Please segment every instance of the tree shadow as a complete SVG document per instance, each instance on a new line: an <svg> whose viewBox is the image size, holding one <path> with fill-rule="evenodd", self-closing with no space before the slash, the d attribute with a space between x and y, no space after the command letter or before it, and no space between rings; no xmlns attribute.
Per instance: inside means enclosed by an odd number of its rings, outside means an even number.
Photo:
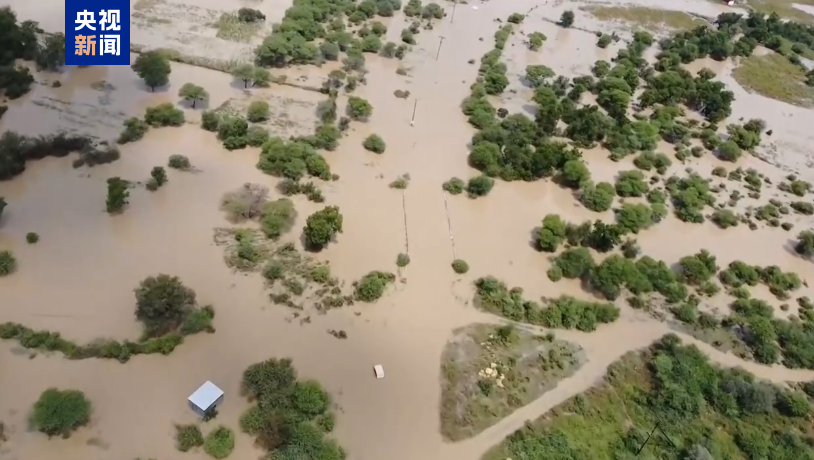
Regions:
<svg viewBox="0 0 814 460"><path fill-rule="evenodd" d="M169 92L171 84L161 86L154 89L144 83L143 80L138 80L137 86L140 90L145 91L152 94L163 94Z"/></svg>
<svg viewBox="0 0 814 460"><path fill-rule="evenodd" d="M542 227L538 226L533 228L530 232L529 236L530 236L528 243L531 248L538 252L542 252L538 245L538 236L540 231Z"/></svg>
<svg viewBox="0 0 814 460"><path fill-rule="evenodd" d="M537 107L533 105L529 104L523 104L522 108L524 112L528 114L532 117L536 117L537 111Z"/></svg>
<svg viewBox="0 0 814 460"><path fill-rule="evenodd" d="M189 110L198 111L205 111L210 109L210 100L206 99L202 101L197 101L193 108L193 103L182 98L176 105L181 108Z"/></svg>

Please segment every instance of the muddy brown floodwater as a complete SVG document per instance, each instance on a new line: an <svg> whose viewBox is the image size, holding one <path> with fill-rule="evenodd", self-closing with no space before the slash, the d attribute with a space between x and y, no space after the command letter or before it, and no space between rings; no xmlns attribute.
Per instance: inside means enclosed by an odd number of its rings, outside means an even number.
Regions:
<svg viewBox="0 0 814 460"><path fill-rule="evenodd" d="M173 445L173 424L193 421L184 399L204 380L214 380L227 394L217 422L233 426L247 405L238 395L241 373L250 364L271 357L292 357L301 376L321 380L340 406L336 435L353 460L474 459L523 423L597 382L613 360L669 332L668 326L623 306L620 320L593 333L557 332L557 336L583 346L589 362L555 389L474 438L457 444L444 444L439 433L439 358L452 329L474 322L497 321L471 307L473 279L491 274L525 289L529 298L566 294L586 298L576 282L549 282L547 257L529 248L532 230L546 213L559 213L569 222L597 218L551 182L499 183L487 199L444 196L439 185L453 176L470 177L466 145L473 132L458 109L478 71L466 62L491 49L496 19L527 10L539 2L524 1L459 4L452 24L446 19L432 31L421 31L420 42L401 64L410 71L405 78L394 73L398 63L368 57L368 83L356 92L371 101L375 112L368 124L355 123L337 151L324 154L341 179L323 188L328 204L339 206L344 216L344 233L317 258L330 261L334 275L350 281L371 270L394 270L395 255L405 251L404 209L411 262L394 288L375 305L357 305L314 317L310 326L287 321L291 312L269 303L259 277L234 274L224 265L222 249L212 243L212 228L228 225L217 206L222 193L249 181L273 187L277 181L255 169L258 149L229 152L196 125L151 130L143 140L123 146L121 161L88 169L71 169L70 159L48 159L30 163L22 176L0 184L0 194L10 203L0 223L0 247L14 250L21 268L12 276L0 279L0 319L56 331L81 343L100 337L137 337L131 290L146 276L162 273L177 275L217 310L216 334L191 337L169 356L139 356L124 365L104 360L69 361L58 356L33 357L12 342L0 342L0 417L7 425L10 439L0 447L0 459L94 460L179 457ZM0 124L1 129L37 135L67 129L111 139L118 133L122 120L160 102L177 101L177 89L187 81L206 87L211 96L210 108L245 95L228 75L174 63L170 87L150 94L129 68L67 68L62 75L40 74L36 91L13 103ZM738 228L725 231L668 219L638 238L644 253L671 262L703 248L711 249L722 266L737 258L753 264L774 264L814 279L813 267L784 250L791 235L774 230ZM603 27L572 5L549 1L535 10L517 30L544 32L549 38L540 54L527 52L516 34L503 54L513 86L499 103L520 112L530 91L518 79L527 63L543 63L566 75L587 72L594 60L611 58L616 50L597 50L592 33L558 28L542 18L556 19L567 7L576 10L577 22L588 28ZM811 181L805 148L811 141L811 112L745 93L731 78L726 68L713 68L736 93L733 118L760 116L774 129L777 168L750 157L739 165L757 168L775 180L793 169ZM82 389L94 403L93 423L66 440L46 438L27 429L27 412L42 390L53 387ZM170 183L155 193L134 189L127 212L114 218L104 212L104 182L109 176L145 181L152 167L179 153L189 156L199 173L169 172ZM276 131L287 136L315 121L314 109L321 96L282 85L252 93L280 100L280 116L291 122ZM725 366L743 366L761 377L777 381L814 379L814 373L747 363L684 336ZM20 18L37 20L49 31L63 28L61 0L10 1ZM608 162L605 151L585 151L596 177L606 181L631 164ZM256 4L274 18L283 15L284 3L187 1L197 7L229 9ZM360 143L372 131L382 135L388 146L384 156L363 151ZM711 16L722 11L718 4L685 0L673 7ZM240 432L233 458L255 458L262 453ZM289 239L294 241L307 215L321 207L297 197L298 221ZM449 268L454 255L470 262L471 272L459 277ZM410 185L403 193L386 186L403 172L411 175ZM388 38L396 42L404 20L391 19ZM373 379L371 367L381 362L387 371L385 380ZM325 329L347 330L349 339L337 342ZM705 174L714 166L707 158L690 165ZM42 236L38 245L25 245L25 233L35 231ZM315 74L314 68L290 69L291 76ZM397 88L412 92L407 100L392 97ZM798 218L796 229L811 225L811 218ZM445 37L439 61L434 60L441 35ZM416 125L410 128L411 112L417 99ZM798 294L814 297L814 289L803 288ZM60 89L49 87L54 78L64 83ZM198 112L187 110L187 119L198 120ZM204 458L203 452L183 457Z"/></svg>

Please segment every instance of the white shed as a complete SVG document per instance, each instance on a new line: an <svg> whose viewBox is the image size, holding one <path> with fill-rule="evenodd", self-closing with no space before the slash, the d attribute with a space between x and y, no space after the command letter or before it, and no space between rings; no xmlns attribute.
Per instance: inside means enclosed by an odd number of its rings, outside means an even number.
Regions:
<svg viewBox="0 0 814 460"><path fill-rule="evenodd" d="M210 381L207 381L197 389L194 393L189 396L188 401L190 406L199 416L204 417L216 409L219 404L223 401L224 393L220 388Z"/></svg>

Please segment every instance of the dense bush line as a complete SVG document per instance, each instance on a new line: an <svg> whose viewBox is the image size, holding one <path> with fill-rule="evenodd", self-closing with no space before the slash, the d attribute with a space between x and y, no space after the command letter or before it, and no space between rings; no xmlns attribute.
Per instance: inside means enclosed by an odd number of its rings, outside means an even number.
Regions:
<svg viewBox="0 0 814 460"><path fill-rule="evenodd" d="M497 314L511 320L554 328L577 329L584 331L594 331L599 324L614 322L619 316L619 309L612 304L583 301L567 296L562 296L556 299L547 300L545 307L533 301L524 300L522 288L508 289L504 283L492 277L484 277L475 281L476 291L476 305L489 312Z"/></svg>
<svg viewBox="0 0 814 460"><path fill-rule="evenodd" d="M203 332L214 332L212 321L214 317L214 309L210 306L199 307L196 302L194 291L184 286L178 278L165 275L149 277L142 281L136 291L137 308L136 316L144 326L144 334L141 340L135 342L131 341L102 340L83 345L77 344L61 337L58 332L36 331L18 323L8 322L0 324L0 339L16 339L25 348L40 350L61 352L67 359L86 359L93 358L116 359L123 363L128 361L134 355L159 353L167 355L183 342L185 336Z"/></svg>

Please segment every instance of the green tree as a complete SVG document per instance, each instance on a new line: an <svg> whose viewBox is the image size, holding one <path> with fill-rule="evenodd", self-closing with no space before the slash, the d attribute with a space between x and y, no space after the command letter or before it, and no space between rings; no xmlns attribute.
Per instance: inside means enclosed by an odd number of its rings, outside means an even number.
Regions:
<svg viewBox="0 0 814 460"><path fill-rule="evenodd" d="M68 436L73 431L89 422L92 409L92 404L81 391L73 390L59 390L55 388L51 388L44 391L34 405L30 417L30 422L37 430L50 436Z"/></svg>
<svg viewBox="0 0 814 460"><path fill-rule="evenodd" d="M117 140L117 144L123 144L140 140L146 133L150 126L144 121L136 117L132 117L124 120L124 131L122 132Z"/></svg>
<svg viewBox="0 0 814 460"><path fill-rule="evenodd" d="M567 226L560 216L555 214L547 214L542 221L542 226L538 231L536 243L539 249L546 252L555 252L566 236Z"/></svg>
<svg viewBox="0 0 814 460"><path fill-rule="evenodd" d="M9 275L15 271L17 267L17 262L15 257L9 250L0 251L0 277Z"/></svg>
<svg viewBox="0 0 814 460"><path fill-rule="evenodd" d="M373 108L369 102L362 98L352 96L348 98L348 113L353 119L360 120L367 120L372 114Z"/></svg>
<svg viewBox="0 0 814 460"><path fill-rule="evenodd" d="M543 33L534 31L536 32L529 33L528 37L529 49L535 51L539 50L543 45L547 38Z"/></svg>
<svg viewBox="0 0 814 460"><path fill-rule="evenodd" d="M707 281L715 275L718 269L716 262L716 257L705 249L694 255L682 257L679 262L680 274L682 278L686 283L694 285L700 285Z"/></svg>
<svg viewBox="0 0 814 460"><path fill-rule="evenodd" d="M573 279L580 278L587 274L596 265L589 250L583 247L570 248L565 250L558 256L554 260L555 265L561 270L562 276L569 279Z"/></svg>
<svg viewBox="0 0 814 460"><path fill-rule="evenodd" d="M208 99L209 95L207 91L203 88L194 84L190 83L185 83L179 91L179 96L185 100L192 103L192 108L194 109L198 101L202 102Z"/></svg>
<svg viewBox="0 0 814 460"><path fill-rule="evenodd" d="M128 203L129 191L128 192L129 183L126 181L118 177L112 177L107 180L107 193L106 208L108 213L116 213L121 212Z"/></svg>
<svg viewBox="0 0 814 460"><path fill-rule="evenodd" d="M618 225L630 232L635 233L652 225L653 221L653 216L651 208L645 204L641 204L623 203L621 207L617 210L616 217Z"/></svg>
<svg viewBox="0 0 814 460"><path fill-rule="evenodd" d="M308 381L300 382L295 385L292 400L294 406L298 412L305 415L310 419L326 412L330 407L331 402L328 394L317 381L309 380Z"/></svg>
<svg viewBox="0 0 814 460"><path fill-rule="evenodd" d="M797 241L795 245L795 250L797 253L806 257L810 257L814 256L814 233L810 230L806 230L799 233Z"/></svg>
<svg viewBox="0 0 814 460"><path fill-rule="evenodd" d="M486 175L481 175L471 178L468 182L466 188L468 195L472 198L488 195L494 186L494 180Z"/></svg>
<svg viewBox="0 0 814 460"><path fill-rule="evenodd" d="M161 166L157 166L152 169L151 174L152 179L154 180L158 186L161 186L167 182L168 180L165 169Z"/></svg>
<svg viewBox="0 0 814 460"><path fill-rule="evenodd" d="M255 73L255 67L251 64L240 64L232 67L231 73L234 77L243 81L244 83L244 89L248 87L250 82L254 79Z"/></svg>
<svg viewBox="0 0 814 460"><path fill-rule="evenodd" d="M573 25L574 21L574 14L572 10L568 10L563 12L559 21L557 24L565 28L569 28Z"/></svg>
<svg viewBox="0 0 814 460"><path fill-rule="evenodd" d="M169 76L171 72L171 66L165 54L158 51L150 51L138 55L135 62L131 67L152 91L157 87L163 86L169 83Z"/></svg>
<svg viewBox="0 0 814 460"><path fill-rule="evenodd" d="M640 197L647 193L649 188L645 180L644 174L640 171L636 170L631 170L629 171L622 171L617 177L615 185L616 193L621 197Z"/></svg>
<svg viewBox="0 0 814 460"><path fill-rule="evenodd" d="M136 308L135 315L137 319L143 323L146 337L158 337L174 330L178 327L186 316L196 304L196 295L193 290L184 286L178 277L160 274L155 277L149 277L141 281L139 285L135 290Z"/></svg>
<svg viewBox="0 0 814 460"><path fill-rule="evenodd" d="M65 37L62 32L46 35L43 45L39 47L35 61L39 68L54 71L63 66L65 61Z"/></svg>
<svg viewBox="0 0 814 460"><path fill-rule="evenodd" d="M306 225L303 229L306 245L311 248L317 250L321 249L331 242L337 233L342 233L343 217L337 206L330 206L314 213L307 218Z"/></svg>
<svg viewBox="0 0 814 460"><path fill-rule="evenodd" d="M613 184L605 182L601 182L595 185L588 183L582 187L580 201L587 208L596 212L604 212L611 208L616 194Z"/></svg>
<svg viewBox="0 0 814 460"><path fill-rule="evenodd" d="M2 217L3 211L4 209L7 205L7 203L3 197L0 197L0 217Z"/></svg>
<svg viewBox="0 0 814 460"><path fill-rule="evenodd" d="M525 70L525 78L535 88L543 84L548 79L556 76L555 72L547 66L541 64L539 65L528 65Z"/></svg>
<svg viewBox="0 0 814 460"><path fill-rule="evenodd" d="M729 161L734 162L738 160L741 156L742 152L740 147L732 140L727 141L722 143L718 148L718 152L719 158L725 161Z"/></svg>
<svg viewBox="0 0 814 460"><path fill-rule="evenodd" d="M591 176L590 171L584 161L580 159L574 159L566 162L563 166L561 173L559 177L563 185L567 186L571 188L578 189L581 185L590 181Z"/></svg>

